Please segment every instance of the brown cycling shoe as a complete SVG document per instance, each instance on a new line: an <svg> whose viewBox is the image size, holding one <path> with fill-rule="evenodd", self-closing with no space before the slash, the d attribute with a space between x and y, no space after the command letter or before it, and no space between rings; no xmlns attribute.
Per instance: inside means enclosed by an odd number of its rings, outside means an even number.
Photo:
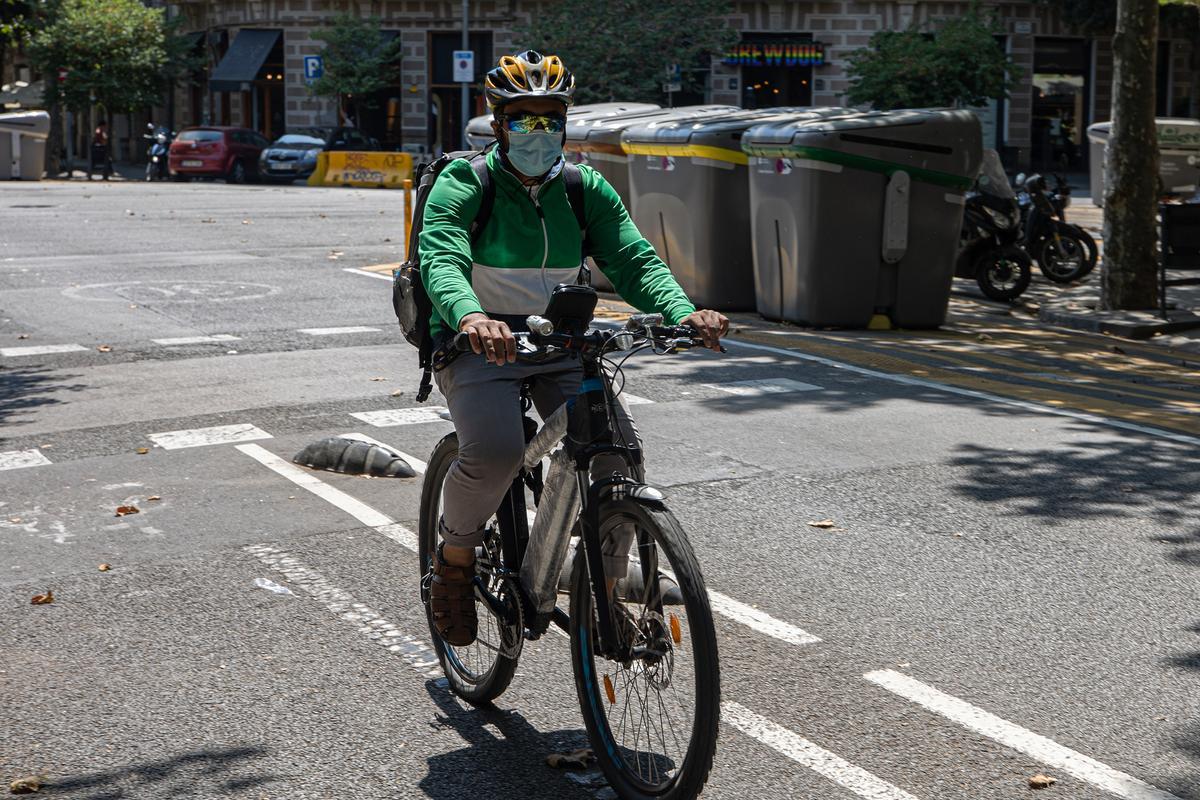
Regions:
<svg viewBox="0 0 1200 800"><path fill-rule="evenodd" d="M443 560L441 544L434 553L432 579L430 589L430 606L435 629L445 642L456 647L468 646L475 641L477 634L477 618L473 580L475 576L475 565L461 567L449 564Z"/></svg>

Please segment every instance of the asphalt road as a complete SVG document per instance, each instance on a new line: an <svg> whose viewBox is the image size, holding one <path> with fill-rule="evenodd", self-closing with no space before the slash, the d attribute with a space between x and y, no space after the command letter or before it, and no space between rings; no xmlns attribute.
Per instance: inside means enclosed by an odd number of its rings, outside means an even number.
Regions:
<svg viewBox="0 0 1200 800"><path fill-rule="evenodd" d="M607 795L597 772L567 773L545 766L545 755L586 745L565 639L551 635L526 646L516 681L491 711L458 703L428 664L415 558L394 532L415 527L420 482L308 473L358 501L353 514L267 466L321 437L357 431L422 458L452 426L432 413L382 428L355 414L415 407L415 355L396 334L385 282L352 269L400 258L400 196L386 192L192 184L0 184L0 778L45 775L44 796L70 798L589 798ZM802 356L804 343L780 338L778 347L733 342L728 353L645 358L629 369L628 391L650 401L633 407L646 442L650 475L685 526L723 611L717 618L725 720L706 798L1025 798L1032 775L1058 779L1043 795L1058 798L1200 799L1200 440L1111 426L1095 416L964 392ZM222 429L173 439L160 433ZM50 589L54 604L29 604ZM828 517L837 530L806 525Z"/></svg>

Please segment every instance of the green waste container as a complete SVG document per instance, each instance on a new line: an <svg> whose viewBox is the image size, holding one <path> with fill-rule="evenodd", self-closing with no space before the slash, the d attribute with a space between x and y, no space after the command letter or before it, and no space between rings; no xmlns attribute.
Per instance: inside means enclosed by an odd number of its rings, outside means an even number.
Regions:
<svg viewBox="0 0 1200 800"><path fill-rule="evenodd" d="M620 113L569 118L565 151L577 163L588 164L608 181L632 216L629 186L628 157L621 145L621 135L624 130L635 125L672 120L695 119L740 111L739 107L718 105L699 105L665 109L659 108ZM592 271L592 284L600 291L613 292L614 286L589 258L589 265Z"/></svg>
<svg viewBox="0 0 1200 800"><path fill-rule="evenodd" d="M965 193L975 178L983 155L979 118L966 110L903 110L766 124L749 130L742 145L750 159L750 187L757 310L765 317L816 326L857 327L889 325L911 328L935 328L944 323L957 253Z"/></svg>
<svg viewBox="0 0 1200 800"><path fill-rule="evenodd" d="M1160 157L1159 172L1163 193L1186 196L1195 196L1200 188L1200 120L1181 118L1157 118L1156 122L1157 136ZM1111 132L1111 122L1099 122L1088 126L1090 186L1093 204L1103 207L1106 178L1106 148Z"/></svg>
<svg viewBox="0 0 1200 800"><path fill-rule="evenodd" d="M754 310L756 299L752 257L747 158L740 145L745 130L769 121L818 118L849 113L845 108L805 108L750 109L706 116L701 119L667 119L631 126L622 133L621 145L629 155L630 203L634 222L655 247L685 291L697 305L722 310Z"/></svg>

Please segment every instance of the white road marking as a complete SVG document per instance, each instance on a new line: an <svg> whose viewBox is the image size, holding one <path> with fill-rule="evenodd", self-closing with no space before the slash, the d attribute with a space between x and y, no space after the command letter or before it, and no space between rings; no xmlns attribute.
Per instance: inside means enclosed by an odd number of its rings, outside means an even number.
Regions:
<svg viewBox="0 0 1200 800"><path fill-rule="evenodd" d="M266 578L258 577L253 582L256 587L261 588L276 594L281 594L292 595L293 593L290 589Z"/></svg>
<svg viewBox="0 0 1200 800"><path fill-rule="evenodd" d="M52 463L39 449L30 449L29 450L0 452L0 470L16 469L48 465Z"/></svg>
<svg viewBox="0 0 1200 800"><path fill-rule="evenodd" d="M169 450L212 445L251 441L273 438L271 435L251 424L239 424L150 434L148 438L164 449Z"/></svg>
<svg viewBox="0 0 1200 800"><path fill-rule="evenodd" d="M430 407L386 409L377 411L354 412L349 415L376 427L389 427L402 425L444 421L440 414L447 410L443 407L434 406Z"/></svg>
<svg viewBox="0 0 1200 800"><path fill-rule="evenodd" d="M289 553L268 545L262 544L248 546L243 549L284 576L294 585L346 622L356 625L358 632L393 653L398 655L423 676L431 678L441 677L442 673L436 652L431 645L413 636L401 633L397 626L344 590L332 585L322 574L300 562Z"/></svg>
<svg viewBox="0 0 1200 800"><path fill-rule="evenodd" d="M1087 413L1005 397L1000 395L953 386L915 377L879 371L794 350L735 340L725 339L726 343L734 346L774 353L853 373L907 385L920 387L1019 408L1041 414L1050 414L1131 431L1190 445L1200 445L1200 437L1196 437Z"/></svg>
<svg viewBox="0 0 1200 800"><path fill-rule="evenodd" d="M298 332L314 336L346 334L375 332L379 332L381 329L375 327L365 326L347 326L343 327L314 328L304 329L298 329Z"/></svg>
<svg viewBox="0 0 1200 800"><path fill-rule="evenodd" d="M385 280L391 282L393 277L389 274L383 274L364 270L357 268L343 268L343 271L353 274Z"/></svg>
<svg viewBox="0 0 1200 800"><path fill-rule="evenodd" d="M734 702L723 702L722 707L722 720L749 736L859 796L871 800L918 800L914 796L881 779L869 772L820 747L808 740Z"/></svg>
<svg viewBox="0 0 1200 800"><path fill-rule="evenodd" d="M622 391L619 396L625 400L630 405L635 405L654 404L655 401L628 392Z"/></svg>
<svg viewBox="0 0 1200 800"><path fill-rule="evenodd" d="M154 343L166 346L173 346L236 341L240 341L242 337L226 334L217 334L213 335L208 335L151 339Z"/></svg>
<svg viewBox="0 0 1200 800"><path fill-rule="evenodd" d="M709 589L708 594L712 609L718 613L761 633L794 645L805 645L819 643L821 639L796 626L773 617L758 609Z"/></svg>
<svg viewBox="0 0 1200 800"><path fill-rule="evenodd" d="M704 386L737 396L753 397L771 394L788 393L819 390L823 387L786 378L775 378L740 381L718 384L703 384Z"/></svg>
<svg viewBox="0 0 1200 800"><path fill-rule="evenodd" d="M880 670L865 674L864 678L898 695L916 703L963 726L1043 763L1127 800L1182 800L1176 796L1065 747L1045 737L1023 728L894 670Z"/></svg>
<svg viewBox="0 0 1200 800"><path fill-rule="evenodd" d="M342 434L342 438L347 438L354 439L377 445L393 452L401 456L414 470L419 475L423 475L427 469L427 463L421 459L399 450L385 443L364 434L356 432Z"/></svg>
<svg viewBox="0 0 1200 800"><path fill-rule="evenodd" d="M86 351L90 348L75 344L61 344L59 345L47 345L12 347L0 348L0 356L11 357L31 356Z"/></svg>

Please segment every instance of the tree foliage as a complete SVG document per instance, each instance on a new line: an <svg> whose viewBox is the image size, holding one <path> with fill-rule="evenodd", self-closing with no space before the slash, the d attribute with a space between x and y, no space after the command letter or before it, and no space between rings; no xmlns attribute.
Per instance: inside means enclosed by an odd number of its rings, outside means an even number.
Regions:
<svg viewBox="0 0 1200 800"><path fill-rule="evenodd" d="M683 68L683 92L704 91L704 72L712 55L721 53L737 40L737 34L724 20L730 12L730 0L661 0L652 3L641 0L564 0L544 7L528 28L519 31L518 50L529 48L559 55L576 77L578 102L628 101L661 102L666 98L662 91L667 67L676 63Z"/></svg>
<svg viewBox="0 0 1200 800"><path fill-rule="evenodd" d="M848 72L852 84L847 96L851 103L869 103L880 109L962 106L981 106L994 98L1005 97L1017 83L1021 72L994 38L1001 31L994 19L983 17L974 4L965 16L940 21L935 31L927 33L914 26L902 31L881 31L872 36L869 46L850 54Z"/></svg>
<svg viewBox="0 0 1200 800"><path fill-rule="evenodd" d="M1054 9L1068 27L1077 32L1092 35L1107 35L1113 32L1116 21L1118 0L1035 0L1039 4ZM1158 0L1161 11L1161 22L1164 27L1174 27L1194 31L1200 29L1200 0Z"/></svg>
<svg viewBox="0 0 1200 800"><path fill-rule="evenodd" d="M110 113L128 112L158 102L171 59L167 40L168 32L162 9L148 8L137 0L64 0L49 23L35 34L30 41L29 53L34 66L46 76L46 99L48 103L75 109L87 109L93 100ZM57 79L59 69L66 69L65 81Z"/></svg>
<svg viewBox="0 0 1200 800"><path fill-rule="evenodd" d="M380 19L371 17L363 18L342 14L335 18L330 26L313 32L313 38L326 42L323 52L323 76L315 81L309 89L314 95L338 97L339 108L347 97L356 108L363 103L367 96L394 83L401 43L399 37L387 42L380 29Z"/></svg>

